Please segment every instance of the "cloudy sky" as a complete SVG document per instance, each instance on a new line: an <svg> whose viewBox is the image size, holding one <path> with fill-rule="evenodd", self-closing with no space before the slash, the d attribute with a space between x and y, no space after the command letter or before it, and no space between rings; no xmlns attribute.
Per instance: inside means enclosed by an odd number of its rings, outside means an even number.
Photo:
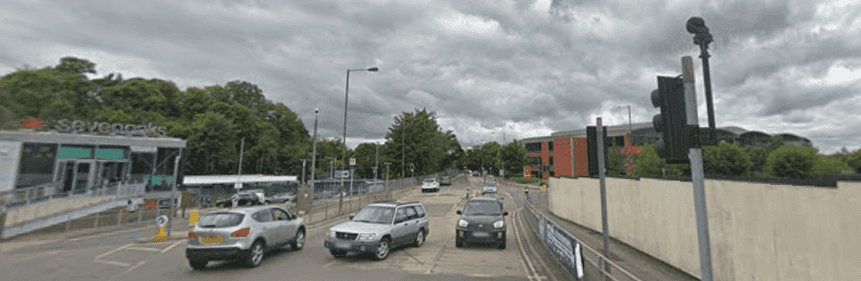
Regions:
<svg viewBox="0 0 861 281"><path fill-rule="evenodd" d="M734 126L771 133L792 133L811 139L821 152L832 153L844 146L853 151L861 145L861 9L855 1L759 1L477 0L402 1L391 0L221 1L5 1L1 13L0 74L28 67L56 66L62 56L75 56L97 63L97 77L120 72L124 78L142 77L174 81L182 90L242 80L259 85L268 99L285 104L298 114L310 132L313 128L315 106L321 109L318 135L340 138L343 128L346 69L378 67L380 72L351 72L347 144L352 148L365 141L382 141L395 116L421 107L438 113L442 129L453 130L465 148L484 142L518 139L548 135L556 131L584 129L600 116L608 126L628 123L627 104L632 106L633 123L649 122L659 110L651 105L649 95L656 86L656 75L675 76L681 73L681 56L694 57L701 126L708 126L699 49L684 26L691 16L703 16L715 39L710 46L711 75L717 126Z"/></svg>

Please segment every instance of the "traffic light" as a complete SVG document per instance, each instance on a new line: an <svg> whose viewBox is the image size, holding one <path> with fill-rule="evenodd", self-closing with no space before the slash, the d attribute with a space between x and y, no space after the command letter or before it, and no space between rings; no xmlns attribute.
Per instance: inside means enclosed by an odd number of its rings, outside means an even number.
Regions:
<svg viewBox="0 0 861 281"><path fill-rule="evenodd" d="M587 149L588 173L590 177L599 177L598 164L598 159L597 126L587 126ZM604 153L605 175L607 175L609 165L607 149L607 127L603 125L602 132L604 140Z"/></svg>
<svg viewBox="0 0 861 281"><path fill-rule="evenodd" d="M654 107L660 107L660 114L654 116L653 121L654 128L659 134L659 138L656 144L657 154L669 164L680 164L689 163L688 153L693 144L692 139L692 131L687 124L687 116L683 80L682 78L657 76L658 88L651 93L651 99Z"/></svg>

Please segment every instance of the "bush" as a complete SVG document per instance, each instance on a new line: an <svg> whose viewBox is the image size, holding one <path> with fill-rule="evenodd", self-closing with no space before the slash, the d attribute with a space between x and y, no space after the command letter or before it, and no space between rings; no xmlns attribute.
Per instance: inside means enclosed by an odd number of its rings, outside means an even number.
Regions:
<svg viewBox="0 0 861 281"><path fill-rule="evenodd" d="M861 173L861 149L859 149L859 150L847 156L845 162L848 164L849 168L855 171L855 173Z"/></svg>
<svg viewBox="0 0 861 281"><path fill-rule="evenodd" d="M636 159L635 164L635 173L637 176L651 178L657 178L661 177L662 169L665 170L666 177L674 178L688 176L690 175L690 164L667 164L666 161L658 156L654 143L650 142L643 146L643 150Z"/></svg>
<svg viewBox="0 0 861 281"><path fill-rule="evenodd" d="M759 172L764 172L764 168L767 160L768 155L768 151L763 148L758 146L750 147L745 149L746 154L749 156L751 164L750 168L750 172L754 173Z"/></svg>
<svg viewBox="0 0 861 281"><path fill-rule="evenodd" d="M813 167L817 159L816 149L807 147L798 147L791 145L786 145L775 149L768 155L767 162L768 169L773 175L784 178L805 179L812 178L814 175Z"/></svg>
<svg viewBox="0 0 861 281"><path fill-rule="evenodd" d="M717 146L705 146L702 151L703 154L704 168L705 173L710 174L730 175L737 176L747 174L751 166L751 162L750 158L741 147L734 144L724 143Z"/></svg>
<svg viewBox="0 0 861 281"><path fill-rule="evenodd" d="M849 165L839 158L837 157L830 157L822 155L816 155L818 156L813 166L812 178L817 179L821 179L829 175L840 174L845 171L850 169Z"/></svg>

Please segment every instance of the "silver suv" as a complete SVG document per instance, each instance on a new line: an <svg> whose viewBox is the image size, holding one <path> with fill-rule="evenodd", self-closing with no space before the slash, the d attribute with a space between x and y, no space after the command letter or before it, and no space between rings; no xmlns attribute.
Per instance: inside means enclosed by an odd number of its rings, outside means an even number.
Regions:
<svg viewBox="0 0 861 281"><path fill-rule="evenodd" d="M301 250L304 245L305 235L305 228L303 219L295 216L283 208L272 206L254 206L219 211L201 216L196 224L188 234L188 245L186 251L186 256L191 267L198 270L204 269L209 261L243 259L248 267L256 267L260 265L265 251L279 248L289 243L294 250Z"/></svg>
<svg viewBox="0 0 861 281"><path fill-rule="evenodd" d="M351 215L350 220L332 227L328 231L324 246L329 249L331 254L336 257L343 257L349 252L372 253L375 260L383 260L388 256L391 249L398 246L409 244L419 247L423 244L429 232L428 216L423 205L419 202L398 203L393 202L389 203L374 203L367 205L360 211Z"/></svg>

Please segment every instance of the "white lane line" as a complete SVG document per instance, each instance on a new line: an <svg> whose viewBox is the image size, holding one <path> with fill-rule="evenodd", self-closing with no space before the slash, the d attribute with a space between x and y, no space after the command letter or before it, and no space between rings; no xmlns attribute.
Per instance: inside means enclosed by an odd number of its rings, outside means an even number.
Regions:
<svg viewBox="0 0 861 281"><path fill-rule="evenodd" d="M123 276L127 274L138 267L146 263L146 261L140 261L135 265L124 272L120 274L113 277L114 278L109 279L109 281L113 281L118 279Z"/></svg>
<svg viewBox="0 0 861 281"><path fill-rule="evenodd" d="M524 267L527 272L527 277L530 281L534 280L533 275L534 269L531 267L532 265L522 246L521 237L517 231L516 223L512 225L517 243L520 249L520 253L522 257L520 260ZM520 209L519 209L514 212L514 218L516 215ZM528 261L528 266L527 264Z"/></svg>
<svg viewBox="0 0 861 281"><path fill-rule="evenodd" d="M150 248L134 247L128 247L125 249L134 250L147 251L158 252L162 250L160 249Z"/></svg>
<svg viewBox="0 0 861 281"><path fill-rule="evenodd" d="M125 267L127 267L131 264L123 263L124 262L111 261L98 260L94 261L97 262L107 264L115 265Z"/></svg>
<svg viewBox="0 0 861 281"><path fill-rule="evenodd" d="M164 253L175 247L177 245L181 243L182 242L184 241L180 240L161 251L161 253Z"/></svg>
<svg viewBox="0 0 861 281"><path fill-rule="evenodd" d="M531 253L532 253L536 260L536 264L542 268L544 270L549 273L552 272L545 262L540 258L540 256L533 246L532 243L527 243L527 246ZM518 220L519 225L518 228L522 233L528 237L529 233L528 235L523 228L527 224L522 220ZM557 279L554 275L550 275L550 279L556 281Z"/></svg>
<svg viewBox="0 0 861 281"><path fill-rule="evenodd" d="M121 250L135 244L127 244L123 246L110 251L102 254L96 257L96 260L100 259L102 257L110 254Z"/></svg>

